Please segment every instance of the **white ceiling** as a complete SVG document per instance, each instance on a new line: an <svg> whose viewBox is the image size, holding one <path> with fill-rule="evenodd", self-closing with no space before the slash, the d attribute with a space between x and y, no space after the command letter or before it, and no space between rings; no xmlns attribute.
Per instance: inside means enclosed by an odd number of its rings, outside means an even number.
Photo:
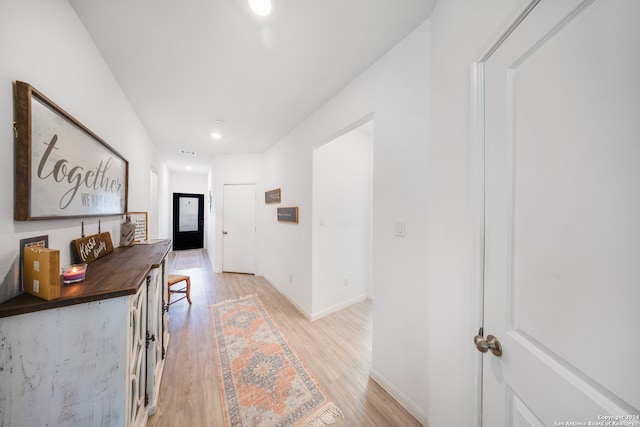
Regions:
<svg viewBox="0 0 640 427"><path fill-rule="evenodd" d="M273 13L267 17L259 17L250 11L247 0L70 0L70 1L159 150L169 169L183 171L188 164L194 172L207 172L214 154L250 153L263 152L279 140L338 91L407 35L429 16L437 0L273 0ZM224 136L220 141L214 141L210 136L216 130ZM197 152L195 156L178 153L182 150Z"/></svg>

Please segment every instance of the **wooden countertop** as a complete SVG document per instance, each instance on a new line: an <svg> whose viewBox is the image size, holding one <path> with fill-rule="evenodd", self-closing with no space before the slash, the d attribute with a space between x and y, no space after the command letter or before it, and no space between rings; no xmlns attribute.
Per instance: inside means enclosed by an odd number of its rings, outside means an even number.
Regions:
<svg viewBox="0 0 640 427"><path fill-rule="evenodd" d="M30 294L24 293L5 302L0 305L0 318L94 301L135 294L139 288L144 282L151 269L159 267L171 248L171 240L161 240L156 243L136 245L132 247L122 248L118 247L111 253L89 264L84 281L69 285L61 284L61 298L49 301L45 300Z"/></svg>

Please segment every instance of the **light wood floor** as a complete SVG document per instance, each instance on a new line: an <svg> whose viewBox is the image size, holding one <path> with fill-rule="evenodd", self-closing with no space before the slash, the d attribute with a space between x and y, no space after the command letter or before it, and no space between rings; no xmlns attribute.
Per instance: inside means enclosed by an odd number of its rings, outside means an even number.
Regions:
<svg viewBox="0 0 640 427"><path fill-rule="evenodd" d="M214 274L204 250L189 250L169 253L169 272L177 272L191 276L191 307L185 299L170 306L169 314L170 341L159 396L157 412L147 420L150 427L201 426L224 426L213 345L210 305L226 300L256 294L289 342L317 379L329 398L344 412L344 419L339 418L336 427L357 426L405 427L421 425L375 382L368 377L371 349L371 302L365 301L318 320L312 323L262 277L238 274Z"/></svg>

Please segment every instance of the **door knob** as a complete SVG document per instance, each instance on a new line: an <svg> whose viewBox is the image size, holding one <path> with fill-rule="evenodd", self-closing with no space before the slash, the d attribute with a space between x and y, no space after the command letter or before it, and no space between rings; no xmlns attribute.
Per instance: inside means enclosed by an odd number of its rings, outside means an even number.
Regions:
<svg viewBox="0 0 640 427"><path fill-rule="evenodd" d="M223 231L223 234L226 235L229 233L227 231Z"/></svg>
<svg viewBox="0 0 640 427"><path fill-rule="evenodd" d="M480 352L485 353L490 350L496 356L502 356L502 349L501 345L499 341L496 337L492 335L488 335L486 339L480 334L474 337L474 343L476 347Z"/></svg>

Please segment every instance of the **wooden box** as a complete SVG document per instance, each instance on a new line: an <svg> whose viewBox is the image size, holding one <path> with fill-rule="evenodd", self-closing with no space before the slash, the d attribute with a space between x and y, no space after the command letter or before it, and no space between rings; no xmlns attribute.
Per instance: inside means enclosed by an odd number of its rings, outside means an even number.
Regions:
<svg viewBox="0 0 640 427"><path fill-rule="evenodd" d="M56 249L37 247L27 247L24 251L23 288L26 292L44 299L49 300L60 298L60 252Z"/></svg>

